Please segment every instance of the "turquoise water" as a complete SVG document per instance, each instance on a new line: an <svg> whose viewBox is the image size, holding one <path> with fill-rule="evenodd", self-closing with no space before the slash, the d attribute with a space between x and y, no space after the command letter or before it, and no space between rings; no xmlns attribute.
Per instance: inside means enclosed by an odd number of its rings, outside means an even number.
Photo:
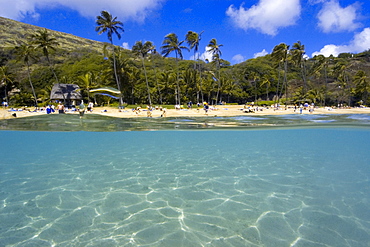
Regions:
<svg viewBox="0 0 370 247"><path fill-rule="evenodd" d="M1 146L0 175L0 246L356 246L370 246L370 132L368 115L352 115L347 116L296 116L268 117L253 119L242 117L209 120L205 125L203 119L191 119L147 120L125 120L121 122L112 119L102 127L102 120L97 117L82 120L71 118L60 123L45 118L21 119L0 122L3 129L19 129L24 131L0 130ZM129 126L140 130L153 128L158 131L122 131ZM66 132L45 131L50 130L94 130ZM43 127L39 126L40 121L46 122ZM101 132L106 127L111 132ZM236 124L240 127L228 128Z"/></svg>

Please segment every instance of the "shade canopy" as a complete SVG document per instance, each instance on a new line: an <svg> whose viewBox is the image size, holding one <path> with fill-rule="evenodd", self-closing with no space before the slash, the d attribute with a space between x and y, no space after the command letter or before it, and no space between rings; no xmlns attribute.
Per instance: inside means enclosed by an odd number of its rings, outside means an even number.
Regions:
<svg viewBox="0 0 370 247"><path fill-rule="evenodd" d="M111 93L120 95L121 93L120 91L114 88L110 87L104 87L102 88L98 88L89 90L90 93L103 93L103 92L107 93Z"/></svg>
<svg viewBox="0 0 370 247"><path fill-rule="evenodd" d="M53 100L80 100L82 99L82 95L81 95L79 86L75 84L54 84L51 92L50 99Z"/></svg>

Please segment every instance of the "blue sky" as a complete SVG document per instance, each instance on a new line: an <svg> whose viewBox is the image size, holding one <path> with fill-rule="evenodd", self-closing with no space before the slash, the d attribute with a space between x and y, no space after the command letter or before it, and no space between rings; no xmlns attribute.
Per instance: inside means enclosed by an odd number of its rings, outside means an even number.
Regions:
<svg viewBox="0 0 370 247"><path fill-rule="evenodd" d="M300 40L305 47L307 56L311 57L316 54L331 55L337 56L339 53L346 52L358 53L370 49L370 0L246 0L242 1L234 0L84 0L0 0L0 16L90 39L107 42L106 34L98 35L95 31L95 21L101 10L106 10L123 22L125 31L122 35L121 40L114 39L114 44L130 48L138 41L152 41L159 51L165 35L169 33L176 33L180 40L184 40L186 34L189 30L203 33L199 51L204 58L211 58L205 48L213 37L221 44L222 58L229 61L233 64L258 56L270 53L275 46L283 42L290 45ZM184 59L191 59L194 53L183 51Z"/></svg>

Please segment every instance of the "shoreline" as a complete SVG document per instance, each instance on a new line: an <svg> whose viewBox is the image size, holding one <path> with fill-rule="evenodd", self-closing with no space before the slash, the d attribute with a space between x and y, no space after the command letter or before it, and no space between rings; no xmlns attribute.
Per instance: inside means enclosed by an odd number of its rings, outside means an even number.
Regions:
<svg viewBox="0 0 370 247"><path fill-rule="evenodd" d="M206 114L203 108L183 109L179 110L173 109L166 109L165 113L160 110L155 110L149 111L151 116L149 116L154 118L165 117L228 117L245 115L249 116L274 115L285 115L296 114L300 115L299 109L295 110L293 106L289 107L286 111L284 107L277 110L272 108L265 108L259 107L260 110L248 113L244 112L244 105L221 105L214 109L211 108ZM131 109L124 109L120 110L114 107L94 107L93 112L85 112L86 115L93 114L98 114L104 116L120 118L148 118L148 112L145 108L138 111L134 111ZM344 108L316 107L312 113L307 109L302 111L302 115L334 114L370 114L370 108ZM0 108L0 119L8 119L15 118L12 114L16 113L16 117L29 117L39 115L46 115L46 111L39 111L35 112L26 110L18 111L9 111L9 109ZM74 114L79 115L78 111L66 112L66 114ZM59 114L55 112L51 114Z"/></svg>

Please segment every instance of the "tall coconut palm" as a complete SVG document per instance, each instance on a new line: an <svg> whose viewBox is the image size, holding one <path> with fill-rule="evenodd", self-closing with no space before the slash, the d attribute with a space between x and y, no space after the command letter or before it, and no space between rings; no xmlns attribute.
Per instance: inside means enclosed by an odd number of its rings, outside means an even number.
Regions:
<svg viewBox="0 0 370 247"><path fill-rule="evenodd" d="M181 104L180 95L179 77L178 66L178 58L183 59L182 50L189 50L187 47L182 45L184 41L179 42L178 37L175 33L171 33L167 35L166 35L161 47L162 52L161 52L164 57L166 57L173 52L175 52L176 61L177 73L177 96L176 103L180 105Z"/></svg>
<svg viewBox="0 0 370 247"><path fill-rule="evenodd" d="M194 61L199 60L199 53L198 53L200 41L201 40L201 36L204 31L200 32L199 34L195 32L191 31L188 31L187 35L186 33L186 41L190 48L190 50L194 49Z"/></svg>
<svg viewBox="0 0 370 247"><path fill-rule="evenodd" d="M117 17L112 17L112 15L107 11L101 11L101 15L96 17L97 18L96 22L97 26L95 30L99 35L103 33L107 33L108 40L110 41L113 51L113 61L114 73L117 86L117 89L122 92L120 83L117 72L117 68L115 55L115 51L113 43L113 37L114 33L116 35L118 39L121 39L121 35L120 32L124 32L123 26L122 22L117 20ZM120 99L120 107L123 103L122 97L122 93L121 92Z"/></svg>
<svg viewBox="0 0 370 247"><path fill-rule="evenodd" d="M208 47L208 52L212 54L212 60L216 62L216 65L218 73L217 79L218 83L218 88L216 98L216 103L217 105L220 88L220 69L221 57L222 53L220 49L223 45L222 44L218 44L216 39L214 37L209 43L207 47Z"/></svg>
<svg viewBox="0 0 370 247"><path fill-rule="evenodd" d="M304 56L305 54L305 46L300 43L302 42L298 41L295 43L294 43L290 51L292 57L292 61L296 64L296 66L300 68L303 81L303 93L305 94L307 91L306 72L306 68Z"/></svg>
<svg viewBox="0 0 370 247"><path fill-rule="evenodd" d="M201 36L204 31L200 32L199 34L195 32L191 31L188 31L187 35L186 33L186 40L190 48L190 50L194 49L194 61L198 61L199 64L199 53L198 53ZM203 100L203 93L201 89L202 88L201 81L201 71L200 66L198 66L199 70L199 79L200 85L199 87L202 98L202 102ZM196 67L197 63L195 62L194 62L194 68L196 71Z"/></svg>
<svg viewBox="0 0 370 247"><path fill-rule="evenodd" d="M37 106L37 99L36 95L31 78L30 71L30 60L36 60L37 57L36 56L34 53L34 48L32 45L26 44L25 43L15 47L15 53L18 59L23 61L27 67L28 76L29 82L31 87L35 102L35 106Z"/></svg>
<svg viewBox="0 0 370 247"><path fill-rule="evenodd" d="M285 87L285 92L286 102L285 106L287 110L287 86L288 88L287 81L287 66L288 56L289 46L284 43L282 43L274 47L272 54L271 54L273 59L279 62L279 66L281 64L283 64L284 68L284 77L283 84Z"/></svg>
<svg viewBox="0 0 370 247"><path fill-rule="evenodd" d="M37 33L31 35L30 38L30 43L33 44L36 50L41 50L43 54L46 58L49 65L52 71L56 81L59 85L59 81L52 64L49 56L50 54L50 50L56 50L56 46L60 45L56 38L51 36L46 28L42 30L39 30L35 32Z"/></svg>
<svg viewBox="0 0 370 247"><path fill-rule="evenodd" d="M149 53L155 49L155 48L152 42L148 41L146 41L143 45L142 41L137 41L133 47L132 46L132 51L141 58L142 62L142 64L145 76L146 83L148 94L149 105L152 105L150 93L150 90L147 75L146 68L144 62L145 58L148 54Z"/></svg>

